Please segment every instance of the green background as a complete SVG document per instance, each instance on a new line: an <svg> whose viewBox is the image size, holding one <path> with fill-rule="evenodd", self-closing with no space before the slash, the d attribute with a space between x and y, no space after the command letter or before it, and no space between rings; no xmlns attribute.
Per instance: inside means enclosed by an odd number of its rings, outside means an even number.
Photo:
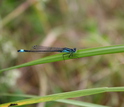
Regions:
<svg viewBox="0 0 124 107"><path fill-rule="evenodd" d="M52 55L57 53L38 54L32 53L18 53L17 50L20 49L31 49L35 45L39 45L59 47L68 47L72 48L83 49L106 46L116 45L120 45L124 43L124 4L124 0L58 0L0 0L0 70L6 68L14 66L28 62L47 56ZM50 63L31 66L7 71L0 74L0 93L4 93L34 95L42 95L40 96L63 92L102 87L118 87L123 86L124 82L123 80L124 76L124 67L123 65L124 61L123 54L118 53L116 54L112 54L73 59L62 61ZM103 105L110 105L113 107L123 107L124 103L123 93L111 92L113 93L104 93L96 95L82 97L74 99L86 102L98 104ZM4 96L0 96L0 104L18 100L25 99L22 97ZM62 103L54 102L45 103L45 107L71 107L72 105ZM29 105L23 107L34 107L37 105Z"/></svg>

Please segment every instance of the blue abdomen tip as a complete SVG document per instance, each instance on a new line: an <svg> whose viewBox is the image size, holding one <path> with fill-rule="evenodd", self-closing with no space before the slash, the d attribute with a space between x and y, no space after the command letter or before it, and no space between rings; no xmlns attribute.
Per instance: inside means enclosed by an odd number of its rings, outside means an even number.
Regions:
<svg viewBox="0 0 124 107"><path fill-rule="evenodd" d="M20 50L17 51L19 52L25 52L24 49L20 49Z"/></svg>

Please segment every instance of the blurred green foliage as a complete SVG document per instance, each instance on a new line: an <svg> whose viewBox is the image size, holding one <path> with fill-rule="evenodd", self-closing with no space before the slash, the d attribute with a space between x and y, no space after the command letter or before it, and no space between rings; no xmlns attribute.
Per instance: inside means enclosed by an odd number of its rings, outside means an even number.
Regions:
<svg viewBox="0 0 124 107"><path fill-rule="evenodd" d="M17 50L22 48L25 49L31 49L34 44L42 45L62 47L68 47L87 48L113 45L120 44L124 44L124 11L124 0L99 0L95 1L91 0L30 0L0 0L0 69L1 69L17 65L37 59L44 57L44 54L21 53L17 53ZM43 95L61 92L99 87L110 87L123 86L124 82L123 81L124 76L123 73L124 66L123 65L123 54L115 54L111 55L107 55L91 57L76 59L65 61L56 62L42 65L27 67L19 69L5 72L0 75L0 92L5 93L19 93ZM78 98L78 100L105 105L110 105L113 107L122 107L124 104L123 93L104 93L96 95ZM3 103L11 101L17 100L20 98L13 99L13 97L0 96L0 103ZM62 105L57 103L52 103L51 105L47 104L47 107L57 107ZM68 105L65 104L61 106L67 107ZM7 75L12 76L10 79ZM51 53L47 55L54 54L55 53ZM25 107L31 107L30 105Z"/></svg>

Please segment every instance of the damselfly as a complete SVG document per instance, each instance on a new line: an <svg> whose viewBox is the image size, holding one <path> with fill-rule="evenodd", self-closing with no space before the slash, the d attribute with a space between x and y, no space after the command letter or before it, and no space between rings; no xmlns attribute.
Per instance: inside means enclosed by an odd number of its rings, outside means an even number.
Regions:
<svg viewBox="0 0 124 107"><path fill-rule="evenodd" d="M71 48L63 47L65 48L51 47L41 46L35 45L34 47L33 45L33 50L27 50L21 49L16 52L57 52L66 53L64 54L63 53L63 58L64 60L64 55L68 54L69 54L69 58L73 56L73 53L76 53L76 48Z"/></svg>

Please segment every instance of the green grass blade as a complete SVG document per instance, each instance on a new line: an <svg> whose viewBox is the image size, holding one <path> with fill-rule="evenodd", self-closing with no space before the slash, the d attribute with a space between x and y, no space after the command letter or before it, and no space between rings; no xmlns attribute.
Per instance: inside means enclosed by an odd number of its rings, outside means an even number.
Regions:
<svg viewBox="0 0 124 107"><path fill-rule="evenodd" d="M96 104L84 102L74 100L70 100L66 99L67 100L61 99L63 100L55 100L62 103L65 103L70 104L82 107L111 107L109 106L104 106Z"/></svg>
<svg viewBox="0 0 124 107"><path fill-rule="evenodd" d="M61 99L59 100L55 100L55 102L57 102L69 104L78 106L83 107L108 107L110 106L105 106L91 103L74 100L66 99ZM1 96L7 96L20 97L30 98L39 97L35 95L29 95L15 94L10 94L4 93L0 93Z"/></svg>
<svg viewBox="0 0 124 107"><path fill-rule="evenodd" d="M124 52L124 45L116 45L114 46L109 46L103 47L93 48L78 50L77 53L74 54L75 57L71 57L74 58L79 58L92 56L99 55L108 54L119 53ZM62 54L57 54L55 55L54 55L46 57L33 61L29 62L19 65L7 68L0 70L0 73L4 71L10 70L23 67L35 65L40 64L48 63L52 62L61 61L63 60ZM72 59L67 56L69 55L65 55L64 58L65 60L70 59Z"/></svg>
<svg viewBox="0 0 124 107"><path fill-rule="evenodd" d="M87 89L75 91L62 93L57 94L49 95L42 97L37 97L23 100L17 101L12 102L4 104L1 104L0 107L7 107L11 104L16 104L20 106L20 105L24 105L37 103L41 102L56 101L54 100L64 99L78 97L84 96L97 94L105 92L120 92L124 91L124 87L110 87L112 88L105 87L101 87L103 88L99 88Z"/></svg>

